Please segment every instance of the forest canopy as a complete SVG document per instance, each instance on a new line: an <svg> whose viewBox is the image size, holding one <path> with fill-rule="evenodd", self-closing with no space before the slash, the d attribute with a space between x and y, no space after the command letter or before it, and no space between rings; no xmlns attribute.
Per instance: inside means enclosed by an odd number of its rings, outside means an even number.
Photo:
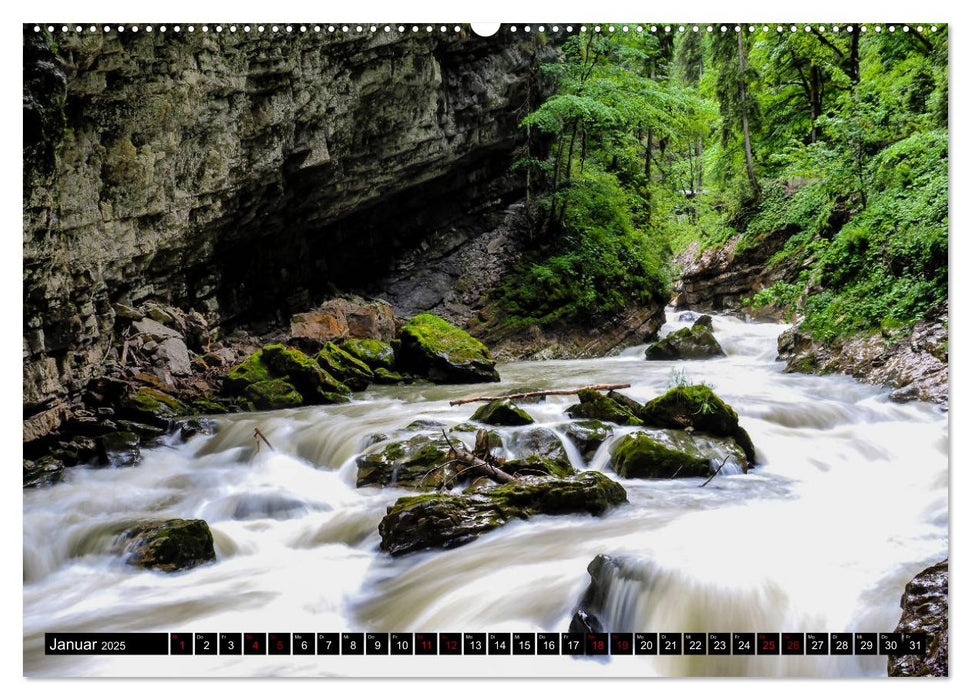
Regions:
<svg viewBox="0 0 971 700"><path fill-rule="evenodd" d="M556 89L521 120L527 143L512 168L525 173L534 226L533 248L505 284L502 303L510 324L568 321L670 297L672 256L694 242L708 248L733 240L738 250L757 245L773 232L785 231L786 246L768 262L788 271L780 282L745 301L755 307L772 303L805 316L804 327L823 341L863 331L905 329L947 299L948 96L947 28L903 32L845 27L838 31L774 25L711 31L587 31L564 40L558 58L540 67Z"/></svg>

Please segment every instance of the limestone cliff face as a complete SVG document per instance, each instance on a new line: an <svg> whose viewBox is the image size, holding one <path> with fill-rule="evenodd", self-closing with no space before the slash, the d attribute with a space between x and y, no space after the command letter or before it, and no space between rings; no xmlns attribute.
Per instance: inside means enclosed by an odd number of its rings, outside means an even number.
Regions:
<svg viewBox="0 0 971 700"><path fill-rule="evenodd" d="M382 276L393 260L451 222L478 210L503 209L519 195L522 184L508 174L511 154L521 136L517 126L536 87L538 54L550 50L506 35L483 39L451 33L296 33L285 35L174 33L36 35L25 27L24 362L25 407L74 391L95 373L110 344L116 305L154 299L202 311L223 324L244 318L276 322L308 307L333 288L363 288Z"/></svg>

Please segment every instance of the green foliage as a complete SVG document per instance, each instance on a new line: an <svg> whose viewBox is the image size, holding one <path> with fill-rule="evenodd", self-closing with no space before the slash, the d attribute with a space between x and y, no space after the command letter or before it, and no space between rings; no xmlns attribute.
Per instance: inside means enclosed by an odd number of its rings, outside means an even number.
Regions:
<svg viewBox="0 0 971 700"><path fill-rule="evenodd" d="M624 305L665 298L670 255L696 242L704 249L732 241L737 255L769 245L775 252L766 263L784 278L750 299L752 306L774 305L805 316L804 325L815 337L830 340L852 333L906 329L947 296L947 129L948 117L947 30L919 33L792 31L784 24L782 31L672 35L586 34L565 41L562 59L542 68L557 81L557 93L524 118L523 128L546 137L541 148L533 138L515 167L528 170L534 203L542 213L536 247L505 285L502 302L510 323L545 323L616 310Z"/></svg>

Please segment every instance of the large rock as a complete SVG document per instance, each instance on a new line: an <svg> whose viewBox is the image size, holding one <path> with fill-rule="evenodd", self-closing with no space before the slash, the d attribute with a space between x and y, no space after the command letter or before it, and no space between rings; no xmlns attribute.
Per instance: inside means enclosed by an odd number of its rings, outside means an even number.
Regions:
<svg viewBox="0 0 971 700"><path fill-rule="evenodd" d="M417 435L407 440L381 444L373 447L357 458L357 486L389 486L422 490L436 489L445 481L451 482L456 477L457 471L448 461L449 445L443 436Z"/></svg>
<svg viewBox="0 0 971 700"><path fill-rule="evenodd" d="M470 419L491 425L502 426L521 426L531 424L535 421L527 412L517 406L511 400L494 401L479 407L473 414Z"/></svg>
<svg viewBox="0 0 971 700"><path fill-rule="evenodd" d="M316 361L298 349L278 344L266 346L229 370L223 380L223 391L231 396L241 397L250 402L258 409L270 410L307 404L338 403L346 401L351 389L336 379L320 367Z"/></svg>
<svg viewBox="0 0 971 700"><path fill-rule="evenodd" d="M433 382L446 384L488 382L499 381L499 375L495 368L495 361L486 347L472 336L433 314L419 314L401 328L398 363L401 368L429 378Z"/></svg>
<svg viewBox="0 0 971 700"><path fill-rule="evenodd" d="M586 389L580 391L578 395L580 402L567 408L567 413L571 418L604 421L624 425L641 425L642 421L637 415L637 410L627 403L632 400L621 401L593 390ZM639 410L640 405L634 402Z"/></svg>
<svg viewBox="0 0 971 700"><path fill-rule="evenodd" d="M889 656L888 661L888 676L948 676L948 559L919 572L907 585L900 602L903 611L895 633L927 633L927 649L924 655Z"/></svg>
<svg viewBox="0 0 971 700"><path fill-rule="evenodd" d="M507 447L515 456L522 457L533 455L549 458L568 461L568 455L559 436L551 429L543 427L531 427L525 429L512 432L508 441Z"/></svg>
<svg viewBox="0 0 971 700"><path fill-rule="evenodd" d="M346 352L367 365L371 370L384 369L390 371L395 369L395 351L390 343L370 338L351 338L342 342L340 347Z"/></svg>
<svg viewBox="0 0 971 700"><path fill-rule="evenodd" d="M740 426L736 412L719 398L710 388L704 385L674 387L661 396L645 404L640 414L645 425L665 428L684 429L689 428L716 436L731 437L743 451L750 465L756 463L754 446L747 432Z"/></svg>
<svg viewBox="0 0 971 700"><path fill-rule="evenodd" d="M169 572L191 568L215 560L215 554L212 534L207 523L203 520L192 520L173 519L161 521L145 521L127 529L122 535L128 563L139 567Z"/></svg>
<svg viewBox="0 0 971 700"><path fill-rule="evenodd" d="M586 513L599 516L610 507L627 501L624 488L600 472L586 472L569 478L523 478L513 483L460 495L436 493L398 499L380 523L381 549L395 556L431 548L448 549L463 545L514 519L527 519L533 516Z"/></svg>
<svg viewBox="0 0 971 700"><path fill-rule="evenodd" d="M328 342L349 338L370 338L389 343L395 336L394 312L388 303L379 300L369 301L352 298L337 298L325 302L312 311L294 315L291 320L290 331L291 338L304 341L320 346Z"/></svg>
<svg viewBox="0 0 971 700"><path fill-rule="evenodd" d="M709 316L703 316L689 328L683 328L672 333L648 347L645 353L647 360L675 360L704 359L726 355L711 331L711 320Z"/></svg>
<svg viewBox="0 0 971 700"><path fill-rule="evenodd" d="M330 375L344 383L351 389L357 391L364 390L374 380L374 375L368 365L331 342L327 342L315 357L316 363Z"/></svg>
<svg viewBox="0 0 971 700"><path fill-rule="evenodd" d="M136 433L128 431L113 431L98 438L99 460L102 465L117 467L135 466L140 460L140 439Z"/></svg>
<svg viewBox="0 0 971 700"><path fill-rule="evenodd" d="M142 387L123 398L119 407L120 415L130 418L135 421L152 425L166 427L176 418L188 413L189 409L177 399L170 395L157 389L149 387Z"/></svg>
<svg viewBox="0 0 971 700"><path fill-rule="evenodd" d="M668 447L649 435L641 433L624 436L612 450L610 466L618 475L627 478L640 478L663 479L697 477L708 477L715 471L708 459Z"/></svg>
<svg viewBox="0 0 971 700"><path fill-rule="evenodd" d="M45 456L35 460L24 459L23 464L23 488L34 488L51 486L60 482L64 475L65 465L62 461L50 456Z"/></svg>

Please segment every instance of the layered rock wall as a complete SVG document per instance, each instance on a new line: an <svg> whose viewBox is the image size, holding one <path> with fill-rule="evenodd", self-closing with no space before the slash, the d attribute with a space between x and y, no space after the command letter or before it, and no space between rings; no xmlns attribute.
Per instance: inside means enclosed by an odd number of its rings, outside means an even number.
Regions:
<svg viewBox="0 0 971 700"><path fill-rule="evenodd" d="M521 193L521 183L507 171L520 135L518 123L536 86L540 45L504 35L486 40L457 33L238 33L37 34L25 27L24 364L25 413L79 388L94 374L111 346L116 304L137 305L150 299L201 311L221 325L254 319L284 324L292 312L307 309L336 288L364 288L384 275L392 262L433 233L476 211L504 210Z"/></svg>

